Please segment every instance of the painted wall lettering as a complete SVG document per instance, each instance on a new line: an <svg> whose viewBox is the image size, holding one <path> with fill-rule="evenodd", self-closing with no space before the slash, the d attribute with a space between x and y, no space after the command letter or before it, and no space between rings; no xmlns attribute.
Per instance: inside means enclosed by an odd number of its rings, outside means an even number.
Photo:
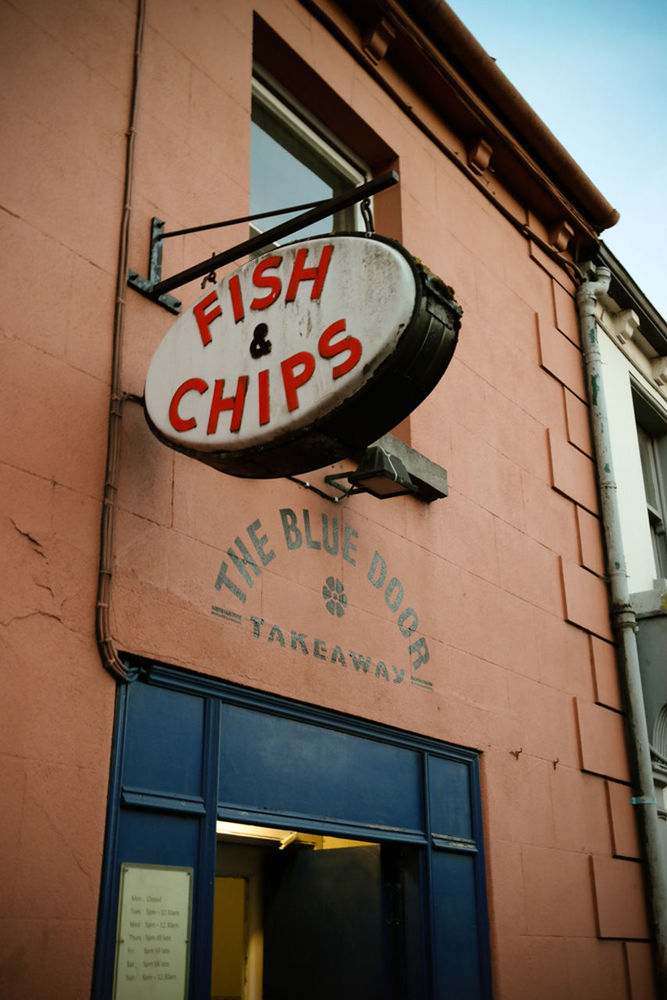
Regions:
<svg viewBox="0 0 667 1000"><path fill-rule="evenodd" d="M235 610L213 605L212 613L229 624L240 625L246 620L252 624L252 637L304 656L310 656L319 661L339 665L363 676L369 675L400 685L408 676L411 684L430 690L433 683L417 673L431 658L426 637L417 635L419 620L416 610L408 604L403 583L398 576L392 575L383 556L375 549L367 559L361 551L361 568L359 533L340 518L321 511L314 514L306 507L299 511L285 507L278 510L277 538L285 555L311 550L333 557L361 570L357 580L371 586L394 617L399 636L408 642L403 647L410 670L355 649L346 648L342 642L307 634L298 628L280 623L265 624L264 618L252 614L246 619ZM262 572L277 557L277 549L272 545L269 532L257 518L226 548L228 558L221 562L214 585L217 591L226 591L243 605ZM340 621L354 611L354 601L349 599L351 583L342 580L341 565L333 567L315 589L320 588L323 612L331 616L330 624Z"/></svg>
<svg viewBox="0 0 667 1000"><path fill-rule="evenodd" d="M385 586L387 575L387 565L382 556L376 551L373 555L368 572L367 578L376 589L384 590L384 596L385 602L390 611L397 613L402 606L404 595L404 590L400 581L395 577L391 577ZM397 626L402 636L409 638L416 630L418 626L418 618L415 611L411 606L403 609L397 619ZM430 659L426 638L420 638L409 645L409 652L414 657L412 664L414 669L418 669Z"/></svg>
<svg viewBox="0 0 667 1000"><path fill-rule="evenodd" d="M227 553L238 573L249 587L253 586L254 578L260 575L261 569L257 562L240 536L236 537L234 546L227 549ZM258 534L262 529L261 523L258 519L246 528L246 532L262 567L267 566L275 557L275 552L271 549L267 550L268 538L265 534ZM215 583L215 588L220 591L224 585L229 590L244 604L247 595L240 585L229 574L229 563L222 561Z"/></svg>
<svg viewBox="0 0 667 1000"><path fill-rule="evenodd" d="M310 514L307 510L302 510L302 521L300 527L298 515L291 508L284 508L279 511L286 545L289 550L299 549L305 543L307 548L319 549L323 546L330 555L337 555L340 531L338 518L331 518L326 514L321 514L321 533L318 537L312 532ZM352 565L356 565L356 559L354 554L357 550L356 540L359 534L348 525L343 525L342 558Z"/></svg>
<svg viewBox="0 0 667 1000"><path fill-rule="evenodd" d="M354 673L398 685L402 684L406 678L406 670L353 649L345 649L341 643L336 643L275 623L268 625L263 617L252 615L246 619L250 623L252 637L270 644L274 643L282 648L291 650L331 665L347 669L349 664ZM211 611L216 616L231 621L226 610L214 605ZM430 682L411 676L410 681L417 686L427 689L432 687ZM241 617L237 615L234 624L242 625Z"/></svg>

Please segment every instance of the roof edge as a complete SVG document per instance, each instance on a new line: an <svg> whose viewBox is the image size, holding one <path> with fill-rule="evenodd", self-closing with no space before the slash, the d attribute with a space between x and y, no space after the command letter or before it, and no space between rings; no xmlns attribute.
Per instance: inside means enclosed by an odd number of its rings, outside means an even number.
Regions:
<svg viewBox="0 0 667 1000"><path fill-rule="evenodd" d="M616 224L620 217L619 213L603 195L583 170L505 75L498 67L495 62L444 0L393 0L410 16L420 18L433 32L432 38L445 57L454 57L462 69L484 93L521 138L524 144L535 152L564 191L572 192L588 213L590 220L599 232Z"/></svg>

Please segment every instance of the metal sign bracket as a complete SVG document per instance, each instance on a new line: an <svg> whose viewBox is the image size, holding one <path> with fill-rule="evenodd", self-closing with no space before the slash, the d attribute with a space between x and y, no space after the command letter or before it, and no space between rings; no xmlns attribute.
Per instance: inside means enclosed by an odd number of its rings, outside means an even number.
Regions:
<svg viewBox="0 0 667 1000"><path fill-rule="evenodd" d="M349 191L325 200L221 222L164 233L164 222L156 218L152 218L149 258L149 276L145 279L133 270L128 270L128 285L146 297L174 313L180 313L182 303L168 293L172 290L197 278L208 276L217 269L274 244L279 240L358 202L362 202L362 210L367 232L373 229L368 200L372 196L398 183L399 177L395 171L390 171ZM305 209L300 214L252 238L234 246L166 279L162 279L162 259L163 241L168 238L251 221L257 219Z"/></svg>
<svg viewBox="0 0 667 1000"><path fill-rule="evenodd" d="M155 286L162 280L162 259L164 230L165 222L153 217L151 224L151 235L150 240L148 278L144 278L132 269L128 270L128 277L127 284L146 297L158 303L171 312L176 314L180 313L182 304L180 300L166 293L156 297L154 291Z"/></svg>

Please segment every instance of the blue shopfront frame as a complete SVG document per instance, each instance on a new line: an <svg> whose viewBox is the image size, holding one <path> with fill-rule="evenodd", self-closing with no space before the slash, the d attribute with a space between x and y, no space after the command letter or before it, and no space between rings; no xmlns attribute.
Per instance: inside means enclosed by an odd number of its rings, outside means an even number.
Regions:
<svg viewBox="0 0 667 1000"><path fill-rule="evenodd" d="M216 821L220 819L374 841L393 849L402 845L419 855L419 899L423 965L419 988L424 1000L490 1000L491 988L478 753L408 732L158 664L141 663L137 680L118 688L93 991L95 1000L112 997L121 864L191 867L194 875L188 998L209 997L212 951L213 893L216 858Z"/></svg>

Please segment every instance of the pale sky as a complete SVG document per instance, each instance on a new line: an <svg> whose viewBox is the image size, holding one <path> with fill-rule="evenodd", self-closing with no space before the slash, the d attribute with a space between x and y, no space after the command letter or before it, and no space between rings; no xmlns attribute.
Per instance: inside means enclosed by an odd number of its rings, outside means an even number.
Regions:
<svg viewBox="0 0 667 1000"><path fill-rule="evenodd" d="M612 205L621 213L620 221L601 236L651 302L667 321L667 0L486 0L447 0L453 10Z"/></svg>

